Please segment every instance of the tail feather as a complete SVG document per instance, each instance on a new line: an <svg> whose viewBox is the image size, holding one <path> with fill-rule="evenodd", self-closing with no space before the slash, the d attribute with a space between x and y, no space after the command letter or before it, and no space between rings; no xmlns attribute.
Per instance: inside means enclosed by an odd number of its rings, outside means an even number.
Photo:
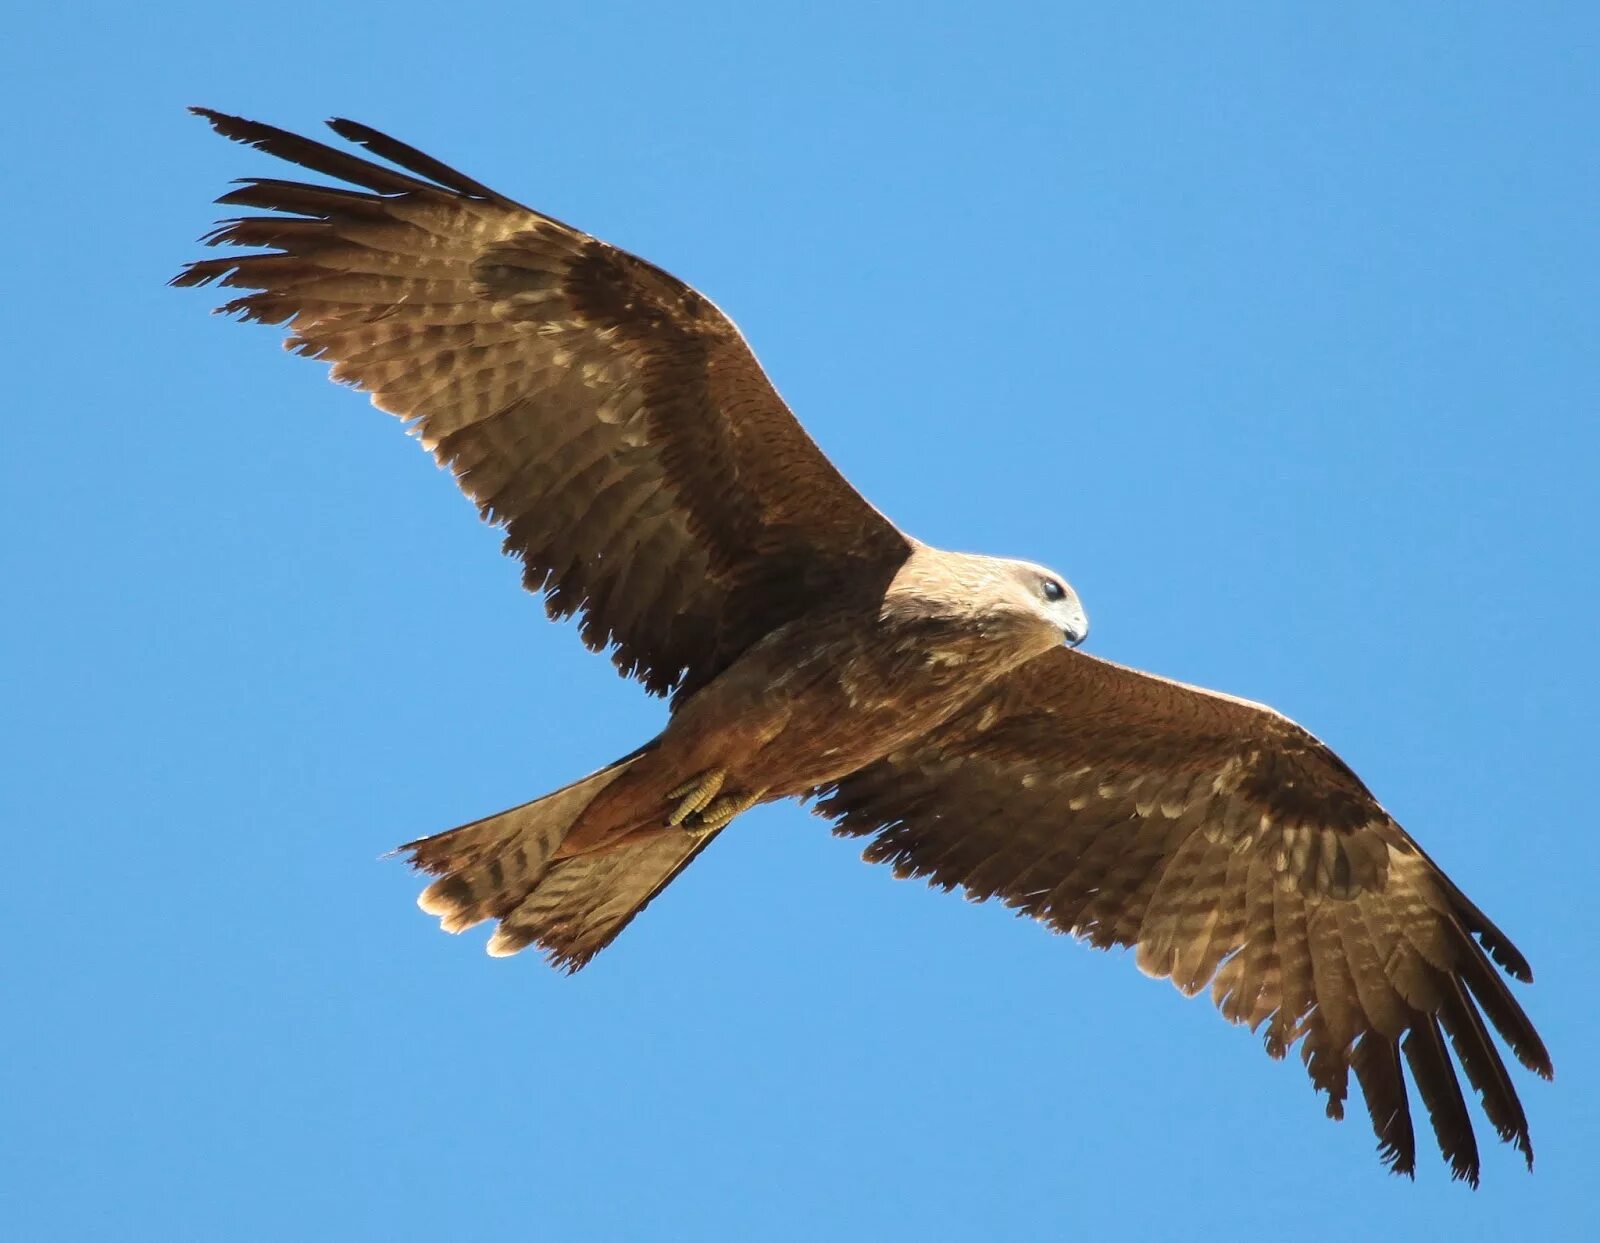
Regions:
<svg viewBox="0 0 1600 1243"><path fill-rule="evenodd" d="M517 907L504 915L487 948L495 956L511 955L534 943L544 949L553 966L576 972L615 939L633 918L705 848L716 834L699 837L686 833L669 833L601 854L579 856L559 861Z"/></svg>
<svg viewBox="0 0 1600 1243"><path fill-rule="evenodd" d="M423 910L439 916L445 931L458 932L514 909L540 881L570 827L595 796L625 769L630 761L621 761L539 799L443 833L402 845L414 868L442 878L427 887L417 901Z"/></svg>
<svg viewBox="0 0 1600 1243"><path fill-rule="evenodd" d="M488 920L500 921L487 946L489 954L504 957L536 944L546 951L552 964L574 972L602 950L711 840L673 832L601 853L556 859L557 852L573 825L598 794L643 754L643 750L539 799L443 833L413 841L400 848L418 870L439 877L419 895L418 906L441 919L441 928L454 934Z"/></svg>

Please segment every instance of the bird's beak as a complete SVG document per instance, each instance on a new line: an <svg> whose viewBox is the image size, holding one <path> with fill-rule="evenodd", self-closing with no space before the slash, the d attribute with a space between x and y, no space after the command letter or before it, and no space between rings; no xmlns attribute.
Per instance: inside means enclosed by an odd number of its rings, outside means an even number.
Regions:
<svg viewBox="0 0 1600 1243"><path fill-rule="evenodd" d="M1075 614L1063 627L1063 635L1066 643L1069 647L1076 648L1082 644L1089 634L1089 623L1086 615L1080 607Z"/></svg>

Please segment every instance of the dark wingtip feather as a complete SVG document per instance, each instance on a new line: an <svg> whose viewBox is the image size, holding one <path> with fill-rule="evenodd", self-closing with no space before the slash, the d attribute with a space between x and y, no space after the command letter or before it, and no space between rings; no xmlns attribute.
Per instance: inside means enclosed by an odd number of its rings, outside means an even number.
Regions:
<svg viewBox="0 0 1600 1243"><path fill-rule="evenodd" d="M215 279L215 273L200 267L205 261L195 261L186 264L172 277L166 282L169 287L193 287L202 286Z"/></svg>
<svg viewBox="0 0 1600 1243"><path fill-rule="evenodd" d="M1508 974L1521 983L1532 984L1534 977L1530 964L1505 933L1496 925L1456 887L1445 879L1458 906L1458 914L1464 924L1475 936L1493 960Z"/></svg>
<svg viewBox="0 0 1600 1243"><path fill-rule="evenodd" d="M1469 943L1469 952L1463 956L1461 979L1519 1062L1545 1080L1554 1079L1553 1063L1541 1037L1501 976L1496 972L1478 947Z"/></svg>
<svg viewBox="0 0 1600 1243"><path fill-rule="evenodd" d="M1481 1105L1499 1137L1522 1152L1530 1170L1533 1157L1527 1118L1504 1064L1476 1008L1460 980L1450 977L1439 1018L1462 1068L1477 1094Z"/></svg>
<svg viewBox="0 0 1600 1243"><path fill-rule="evenodd" d="M1495 962L1512 977L1525 984L1533 982L1533 972L1528 961L1511 940L1450 878L1426 852L1411 841L1410 846L1432 867L1435 879L1455 908L1456 917L1467 930L1474 935Z"/></svg>
<svg viewBox="0 0 1600 1243"><path fill-rule="evenodd" d="M1452 1179L1466 1181L1475 1189L1479 1186L1480 1157L1469 1111L1436 1018L1426 1014L1406 1037L1401 1046L1428 1113L1440 1151L1450 1165Z"/></svg>
<svg viewBox="0 0 1600 1243"><path fill-rule="evenodd" d="M188 112L203 119L219 134L233 141L255 145L259 139L268 136L261 132L270 128L241 117L203 106L189 106Z"/></svg>
<svg viewBox="0 0 1600 1243"><path fill-rule="evenodd" d="M1521 983L1530 984L1534 982L1534 974L1528 961L1498 929L1489 924L1488 928L1475 929L1480 940L1495 962L1510 975Z"/></svg>
<svg viewBox="0 0 1600 1243"><path fill-rule="evenodd" d="M1392 1172L1414 1178L1416 1153L1415 1136L1398 1049L1393 1042L1369 1031L1355 1045L1349 1060L1362 1091L1378 1144L1380 1159Z"/></svg>
<svg viewBox="0 0 1600 1243"><path fill-rule="evenodd" d="M277 127L203 107L191 107L190 111L204 119L222 136L319 173L382 193L396 194L439 189L430 183Z"/></svg>
<svg viewBox="0 0 1600 1243"><path fill-rule="evenodd" d="M462 194L501 203L510 203L505 197L487 186L411 146L373 128L352 120L335 117L325 123L341 137L365 148L374 154L417 175Z"/></svg>

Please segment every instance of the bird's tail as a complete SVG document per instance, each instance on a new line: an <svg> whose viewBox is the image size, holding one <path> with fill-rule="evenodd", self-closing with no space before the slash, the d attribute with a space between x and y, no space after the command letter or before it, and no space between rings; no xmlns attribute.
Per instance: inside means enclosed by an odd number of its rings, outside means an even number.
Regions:
<svg viewBox="0 0 1600 1243"><path fill-rule="evenodd" d="M507 956L534 944L545 950L552 964L574 972L612 941L638 912L686 866L714 835L664 834L595 854L558 858L559 848L579 816L602 791L642 757L642 750L537 800L401 847L415 868L438 877L417 899L423 910L440 917L442 929L455 933L490 919L500 921L486 948L491 955Z"/></svg>

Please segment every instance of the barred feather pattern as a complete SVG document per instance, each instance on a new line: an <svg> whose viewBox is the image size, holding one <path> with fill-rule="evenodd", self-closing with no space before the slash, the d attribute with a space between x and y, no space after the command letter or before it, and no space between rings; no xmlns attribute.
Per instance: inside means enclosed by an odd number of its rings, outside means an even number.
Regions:
<svg viewBox="0 0 1600 1243"><path fill-rule="evenodd" d="M664 834L602 854L559 860L526 899L504 916L486 947L492 955L510 955L532 944L544 949L549 963L568 972L577 971L614 940L629 923L708 846L718 833L696 837L686 834Z"/></svg>
<svg viewBox="0 0 1600 1243"><path fill-rule="evenodd" d="M1208 988L1223 1017L1259 1032L1274 1059L1295 1047L1331 1118L1342 1117L1352 1072L1365 1102L1383 1161L1398 1173L1413 1174L1417 1147L1404 1069L1408 1067L1451 1175L1477 1185L1481 1159L1455 1065L1459 1064L1496 1133L1533 1162L1527 1119L1484 1017L1522 1065L1547 1078L1554 1073L1544 1045L1491 961L1525 982L1532 974L1516 947L1441 872L1338 758L1310 734L1269 709L1065 651L1026 664L978 702L919 742L823 790L818 808L842 834L871 837L863 857L981 901L992 898L1099 947L1132 946L1139 969L1192 995Z"/></svg>
<svg viewBox="0 0 1600 1243"><path fill-rule="evenodd" d="M455 934L489 921L499 921L485 948L494 956L510 956L532 945L542 949L553 966L577 971L614 940L634 917L717 835L665 834L601 854L559 859L558 851L572 826L598 793L650 747L646 747L604 769L532 802L399 847L414 867L437 878L417 899L422 909L440 918L442 930Z"/></svg>
<svg viewBox="0 0 1600 1243"><path fill-rule="evenodd" d="M800 615L822 594L891 578L912 544L845 481L786 408L733 324L704 296L653 265L515 202L401 142L352 121L329 122L336 133L398 168L242 118L196 108L219 133L353 188L262 178L245 179L218 202L273 213L224 219L205 242L266 250L191 262L172 282L246 290L219 309L246 320L289 327L289 348L332 365L332 378L370 393L375 406L403 419L489 520L505 529L505 551L523 561L525 585L544 594L552 617L580 614L582 639L655 693L693 694L759 638Z"/></svg>

